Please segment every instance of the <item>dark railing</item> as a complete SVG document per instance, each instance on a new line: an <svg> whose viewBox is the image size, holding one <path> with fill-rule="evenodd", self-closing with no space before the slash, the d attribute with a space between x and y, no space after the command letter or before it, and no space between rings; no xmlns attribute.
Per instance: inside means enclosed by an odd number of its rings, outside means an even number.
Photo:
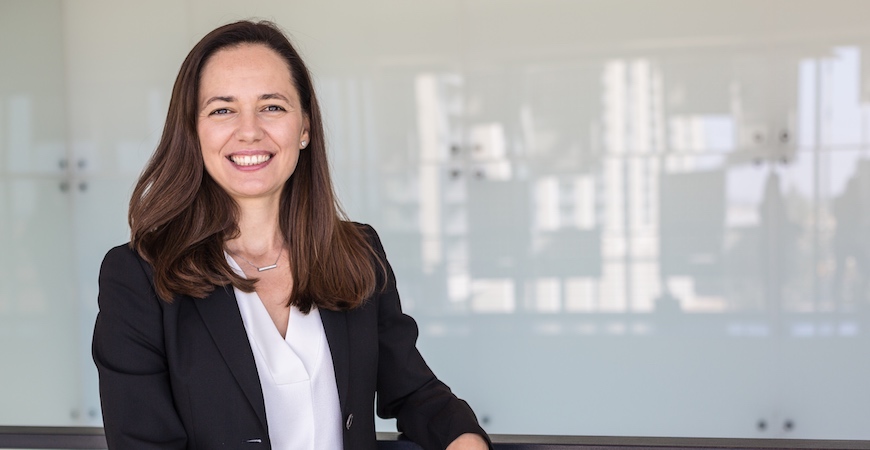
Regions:
<svg viewBox="0 0 870 450"><path fill-rule="evenodd" d="M847 450L870 449L870 441L828 440L698 438L626 437L555 436L544 435L491 435L496 450L685 450L689 449L734 450L798 450L802 449ZM98 450L107 448L102 428L94 427L0 427L0 449L77 449ZM378 433L378 450L420 450L420 447L395 433Z"/></svg>

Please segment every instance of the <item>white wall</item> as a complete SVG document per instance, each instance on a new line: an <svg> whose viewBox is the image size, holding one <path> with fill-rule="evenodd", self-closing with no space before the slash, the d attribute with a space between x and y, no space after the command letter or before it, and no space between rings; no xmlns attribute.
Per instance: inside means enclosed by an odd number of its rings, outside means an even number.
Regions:
<svg viewBox="0 0 870 450"><path fill-rule="evenodd" d="M327 117L334 172L343 204L353 219L372 223L380 232L398 276L405 306L421 322L421 348L436 372L473 405L491 433L526 433L868 439L870 361L861 357L868 342L867 243L868 92L862 57L870 42L869 3L858 1L457 1L211 1L1 0L0 5L0 284L0 359L11 362L0 375L0 424L99 424L95 375L88 348L95 308L97 268L105 250L126 240L125 206L136 177L158 138L176 71L189 48L207 31L229 21L252 16L275 20L291 34L313 70Z"/></svg>

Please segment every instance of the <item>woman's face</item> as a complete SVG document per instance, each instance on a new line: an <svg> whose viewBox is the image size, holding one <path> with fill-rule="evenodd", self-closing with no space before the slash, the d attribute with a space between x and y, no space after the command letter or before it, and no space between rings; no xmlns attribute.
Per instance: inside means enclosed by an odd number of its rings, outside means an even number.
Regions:
<svg viewBox="0 0 870 450"><path fill-rule="evenodd" d="M220 50L211 56L202 71L199 89L197 128L205 169L218 184L237 201L258 198L279 199L282 186L295 170L300 150L309 139L307 118L303 114L298 93L291 80L291 73L285 61L274 51L264 45L246 44Z"/></svg>

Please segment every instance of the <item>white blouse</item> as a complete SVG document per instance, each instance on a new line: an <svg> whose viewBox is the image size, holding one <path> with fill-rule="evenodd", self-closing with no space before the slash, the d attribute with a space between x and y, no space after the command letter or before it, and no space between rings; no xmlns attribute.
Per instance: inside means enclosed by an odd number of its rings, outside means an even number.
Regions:
<svg viewBox="0 0 870 450"><path fill-rule="evenodd" d="M286 336L282 338L256 292L248 293L233 288L253 353L264 397L269 435L273 450L330 450L343 448L340 407L332 359L319 311L314 307L308 315L302 314L295 306L291 306ZM228 253L227 262L241 277L245 274Z"/></svg>

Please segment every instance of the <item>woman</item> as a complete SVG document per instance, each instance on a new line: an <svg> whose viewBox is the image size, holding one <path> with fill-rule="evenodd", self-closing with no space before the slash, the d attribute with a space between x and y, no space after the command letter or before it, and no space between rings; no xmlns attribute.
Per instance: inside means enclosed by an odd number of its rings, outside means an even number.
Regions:
<svg viewBox="0 0 870 450"><path fill-rule="evenodd" d="M105 430L109 447L126 450L247 448L302 449L376 449L372 403L377 392L377 414L397 418L398 429L426 449L484 449L490 446L471 409L434 376L415 348L417 327L401 310L394 277L374 229L342 220L329 178L320 112L307 68L286 37L273 24L244 22L223 26L206 35L187 56L175 83L162 139L136 186L130 206L131 243L110 250L100 270L99 313L94 331L93 356L98 369Z"/></svg>

